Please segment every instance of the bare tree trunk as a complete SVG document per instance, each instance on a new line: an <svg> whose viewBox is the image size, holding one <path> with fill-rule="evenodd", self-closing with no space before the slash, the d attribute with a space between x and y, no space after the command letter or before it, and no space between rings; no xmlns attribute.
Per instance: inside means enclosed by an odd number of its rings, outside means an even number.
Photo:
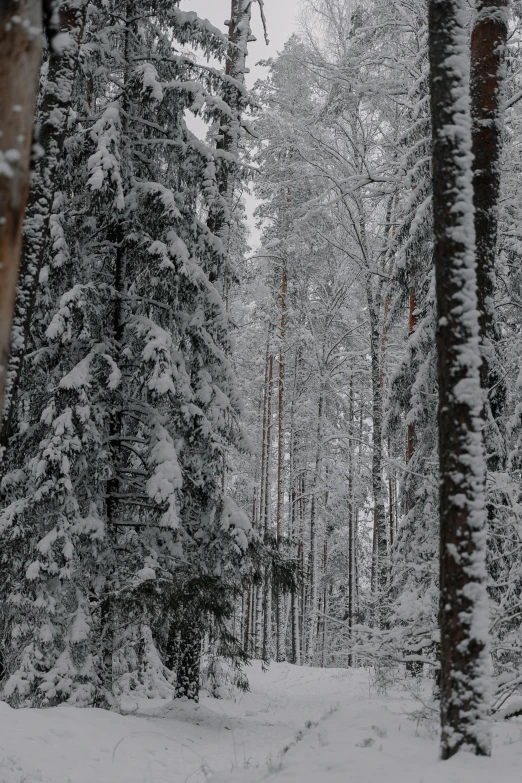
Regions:
<svg viewBox="0 0 522 783"><path fill-rule="evenodd" d="M480 385L480 352L475 269L471 151L471 122L468 97L466 0L432 0L429 4L429 45L433 159L434 262L436 276L438 380L439 394L440 528L441 744L442 759L447 759L461 749L467 749L479 755L490 755L490 729L488 725L489 694L490 690L485 552L486 547L484 490L485 468L481 434L482 395Z"/></svg>
<svg viewBox="0 0 522 783"><path fill-rule="evenodd" d="M417 306L415 289L413 287L410 289L409 306L409 315L408 332L410 338L415 330L417 322L416 307ZM412 458L415 451L415 429L413 423L407 424L406 443L406 452L405 459L407 465ZM406 661L406 671L413 677L417 677L422 674L423 664L416 661ZM405 655L409 655L411 651L405 651Z"/></svg>
<svg viewBox="0 0 522 783"><path fill-rule="evenodd" d="M31 146L41 53L42 0L3 0L0 4L0 413L3 407L10 346L11 327L18 279L24 214L29 192Z"/></svg>
<svg viewBox="0 0 522 783"><path fill-rule="evenodd" d="M265 663L269 663L273 656L272 611L272 576L270 568L266 566L264 578L263 599L263 634L262 659Z"/></svg>
<svg viewBox="0 0 522 783"><path fill-rule="evenodd" d="M476 239L477 289L480 335L482 351L481 378L483 387L487 392L487 416L493 419L485 432L489 467L494 470L501 468L505 454L505 447L496 422L501 415L505 404L506 390L499 364L496 344L499 338L493 300L496 282L495 265L497 242L500 187L503 116L501 108L504 71L504 54L508 31L508 0L476 0L476 16L471 37L470 95L471 100L473 169L473 200L475 211L474 223Z"/></svg>
<svg viewBox="0 0 522 783"><path fill-rule="evenodd" d="M416 308L417 306L415 289L413 287L410 289L409 306L409 318L408 331L410 338L414 331L415 331L417 320ZM410 461L413 456L415 447L414 442L415 433L413 424L409 423L407 426L406 447L406 464Z"/></svg>
<svg viewBox="0 0 522 783"><path fill-rule="evenodd" d="M297 527L299 480L296 468L297 439L295 432L295 411L297 380L299 361L299 348L295 354L293 386L290 408L290 443L289 466L289 534L295 549L296 565L299 569L299 554L301 542L299 538L299 531ZM291 662L300 666L299 612L299 597L297 585L294 584L291 595Z"/></svg>
<svg viewBox="0 0 522 783"><path fill-rule="evenodd" d="M387 522L385 512L384 489L382 470L382 386L380 353L381 339L379 324L379 316L381 303L380 286L374 294L372 287L370 274L368 272L366 284L370 318L372 397L372 416L373 424L372 433L372 491L374 504L373 525L373 541L372 586L376 599L376 615L375 620L378 626L381 622L380 613L380 602L377 594L385 592L387 576L388 542Z"/></svg>
<svg viewBox="0 0 522 783"><path fill-rule="evenodd" d="M323 421L324 409L324 390L321 382L318 407L317 440L315 462L315 475L313 485L310 512L310 541L309 564L309 609L307 619L307 636L306 659L308 664L312 664L315 651L317 628L318 606L318 567L317 516L318 498L322 456Z"/></svg>
<svg viewBox="0 0 522 783"><path fill-rule="evenodd" d="M390 551L393 551L394 541L394 516L395 512L393 490L393 476L391 468L392 451L391 440L392 439L388 438L387 447L388 453L388 457L390 464L388 468L388 493L389 515L389 543Z"/></svg>
<svg viewBox="0 0 522 783"><path fill-rule="evenodd" d="M272 512L271 493L271 474L272 418L273 376L273 354L269 350L268 365L266 434L265 478L264 501L265 505L264 512L264 532L266 541L271 531L271 516ZM272 588L271 569L267 565L264 576L263 605L263 637L262 656L264 662L269 661L272 655Z"/></svg>
<svg viewBox="0 0 522 783"><path fill-rule="evenodd" d="M271 327L270 324L267 339L265 357L265 366L263 390L262 405L263 409L261 443L261 462L259 492L259 503L258 520L260 528L260 534L265 530L265 494L267 487L266 475L267 461L267 456L269 449L267 425L268 426L267 412L268 408L269 370L270 344L270 331ZM255 598L253 612L254 616L253 629L253 653L255 658L262 657L263 600L262 602L262 590L258 585L255 589Z"/></svg>
<svg viewBox="0 0 522 783"><path fill-rule="evenodd" d="M252 0L231 0L231 12L228 22L230 46L227 55L225 71L230 80L227 84L230 92L228 96L232 111L221 118L220 137L215 147L231 156L237 157L243 109L241 95L235 83L244 84L246 68L246 60L248 49L248 42L255 39L252 35L251 28ZM207 222L211 231L221 238L225 252L228 248L235 181L234 172L228 163L223 162L218 174L218 187L222 202L220 208L211 214ZM224 287L225 299L228 299L229 276L225 272Z"/></svg>
<svg viewBox="0 0 522 783"><path fill-rule="evenodd" d="M265 468L264 507L263 512L264 528L265 536L270 532L271 512L271 462L272 418L273 377L273 355L270 351L268 358L267 398L266 411L267 412L266 419Z"/></svg>
<svg viewBox="0 0 522 783"><path fill-rule="evenodd" d="M265 476L267 449L267 414L268 392L269 353L270 347L270 337L268 334L267 339L265 359L265 369L263 391L263 416L262 425L261 448L261 472L259 498L259 520L261 525L264 518L265 504L264 498L266 485Z"/></svg>
<svg viewBox="0 0 522 783"><path fill-rule="evenodd" d="M299 594L297 589L293 589L291 597L291 610L292 632L292 663L299 665L301 664L300 642L299 625Z"/></svg>
<svg viewBox="0 0 522 783"><path fill-rule="evenodd" d="M354 476L355 460L354 455L355 441L350 437L348 441L349 456L348 493L349 500L348 517L348 588L346 617L348 628L348 633L349 645L352 641L354 617L355 593L355 520ZM349 387L349 410L348 414L349 426L349 435L353 436L354 418L354 392L353 375L351 373ZM351 651L348 656L348 665L353 666L353 656Z"/></svg>
<svg viewBox="0 0 522 783"><path fill-rule="evenodd" d="M298 552L298 560L301 576L301 647L303 660L306 660L306 653L307 647L306 643L307 621L307 613L308 609L307 604L307 571L305 565L304 530L305 508L305 495L306 487L304 475L302 474L299 487L300 491L299 514L300 530Z"/></svg>
<svg viewBox="0 0 522 783"><path fill-rule="evenodd" d="M283 266L281 285L280 343L279 358L278 395L278 443L276 521L276 531L277 541L279 547L282 535L283 493L284 449L284 393L285 359L284 350L287 284L288 280L286 266ZM281 588L277 584L276 589L276 661L280 662L286 660L284 631L284 597Z"/></svg>
<svg viewBox="0 0 522 783"><path fill-rule="evenodd" d="M35 303L39 279L45 257L45 251L49 234L49 222L55 191L55 178L65 138L80 45L85 22L87 0L60 0L56 10L57 19L53 32L61 35L65 45L55 46L50 41L47 73L42 92L36 119L38 130L37 141L42 152L33 167L29 197L23 227L23 239L20 268L20 278L13 321L11 347L3 420L0 424L2 446L6 446L10 432Z"/></svg>
<svg viewBox="0 0 522 783"><path fill-rule="evenodd" d="M354 601L354 612L357 613L360 605L360 591L359 568L358 543L358 533L359 509L354 502ZM359 417L357 437L358 439L357 462L355 474L357 484L361 480L361 476L363 460L363 443L364 421L364 396L361 388L360 395Z"/></svg>
<svg viewBox="0 0 522 783"><path fill-rule="evenodd" d="M176 698L185 698L198 702L200 685L199 680L200 670L201 648L203 636L199 623L201 619L192 615L184 618L180 634L179 653L175 693Z"/></svg>
<svg viewBox="0 0 522 783"><path fill-rule="evenodd" d="M254 652L254 658L262 658L263 630L263 585L256 585L255 592L256 597L254 610L255 614Z"/></svg>
<svg viewBox="0 0 522 783"><path fill-rule="evenodd" d="M326 655L328 635L327 625L328 605L328 586L326 578L328 563L328 539L326 533L323 548L323 574L324 578L323 591L323 607L322 614L323 612L322 627L322 667L326 667Z"/></svg>
<svg viewBox="0 0 522 783"><path fill-rule="evenodd" d="M244 649L249 655L251 647L251 614L252 592L252 585L246 592L243 598L244 602L243 623L243 643Z"/></svg>

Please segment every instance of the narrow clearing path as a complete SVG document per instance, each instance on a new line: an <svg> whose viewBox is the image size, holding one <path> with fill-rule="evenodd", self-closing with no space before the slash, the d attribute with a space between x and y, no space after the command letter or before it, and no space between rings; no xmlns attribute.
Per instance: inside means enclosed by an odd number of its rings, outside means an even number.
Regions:
<svg viewBox="0 0 522 783"><path fill-rule="evenodd" d="M257 662L248 671L252 692L238 695L236 701L218 700L204 696L200 704L160 701L144 703L136 716L120 716L100 710L82 710L64 706L48 710L13 710L0 702L0 783L185 783L256 783L264 779L278 783L474 783L519 783L522 779L522 719L495 725L495 743L493 759L477 759L466 754L445 763L437 761L437 724L413 719L412 715L422 704L406 691L395 687L385 696L374 693L366 670L314 669L274 663L266 673Z"/></svg>

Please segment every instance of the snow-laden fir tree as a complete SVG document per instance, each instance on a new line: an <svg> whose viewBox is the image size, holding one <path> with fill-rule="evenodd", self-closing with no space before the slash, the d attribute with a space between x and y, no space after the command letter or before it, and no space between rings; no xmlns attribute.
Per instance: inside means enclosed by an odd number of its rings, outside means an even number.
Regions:
<svg viewBox="0 0 522 783"><path fill-rule="evenodd" d="M225 624L241 586L251 534L248 519L222 491L222 477L228 449L248 447L239 420L241 406L232 369L229 324L222 297L227 261L221 239L211 232L209 222L229 209L217 186L223 159L192 134L186 123L185 112L201 113L211 124L247 103L243 85L227 83L228 104L222 100L223 72L195 62L185 46L222 59L228 47L227 38L191 12L183 14L174 3L155 0L144 15L141 2L90 3L75 92L50 220L50 243L42 269L6 458L6 473L2 482L2 559L9 572L2 594L7 638L5 697L14 704L111 703L136 681L169 678L154 651L163 644L164 659L177 669L176 694L198 698L200 651L208 615ZM160 625L173 628L154 639L150 632Z"/></svg>

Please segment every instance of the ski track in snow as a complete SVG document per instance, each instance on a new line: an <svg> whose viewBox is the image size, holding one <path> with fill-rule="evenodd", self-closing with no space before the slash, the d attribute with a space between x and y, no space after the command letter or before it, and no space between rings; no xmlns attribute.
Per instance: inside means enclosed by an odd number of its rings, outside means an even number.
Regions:
<svg viewBox="0 0 522 783"><path fill-rule="evenodd" d="M438 726L416 721L411 714L422 705L403 688L392 687L384 697L369 685L368 670L318 669L273 663L266 673L256 661L248 670L251 692L238 695L236 700L217 700L204 695L199 705L161 700L142 702L137 714L124 716L97 709L78 709L64 706L46 710L27 709L15 710L0 702L0 783L206 783L255 783L262 780L284 783L427 783L516 783L522 779L522 718L495 724L493 757L487 760L464 753L447 762L438 761Z"/></svg>

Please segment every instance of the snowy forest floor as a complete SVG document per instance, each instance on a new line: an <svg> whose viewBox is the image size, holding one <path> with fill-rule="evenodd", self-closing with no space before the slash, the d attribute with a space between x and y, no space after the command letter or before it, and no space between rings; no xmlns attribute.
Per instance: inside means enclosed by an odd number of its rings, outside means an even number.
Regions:
<svg viewBox="0 0 522 783"><path fill-rule="evenodd" d="M522 718L494 725L494 757L484 760L464 754L447 762L438 762L438 730L435 722L419 718L422 702L403 685L390 687L385 695L377 693L368 670L320 669L273 663L266 673L256 661L248 670L251 692L237 695L236 700L217 700L204 695L199 705L188 702L145 701L136 714L124 716L96 709L61 707L45 710L26 709L14 710L0 702L0 783L186 783L255 783L264 779L276 783L487 783L521 781L522 769Z"/></svg>

